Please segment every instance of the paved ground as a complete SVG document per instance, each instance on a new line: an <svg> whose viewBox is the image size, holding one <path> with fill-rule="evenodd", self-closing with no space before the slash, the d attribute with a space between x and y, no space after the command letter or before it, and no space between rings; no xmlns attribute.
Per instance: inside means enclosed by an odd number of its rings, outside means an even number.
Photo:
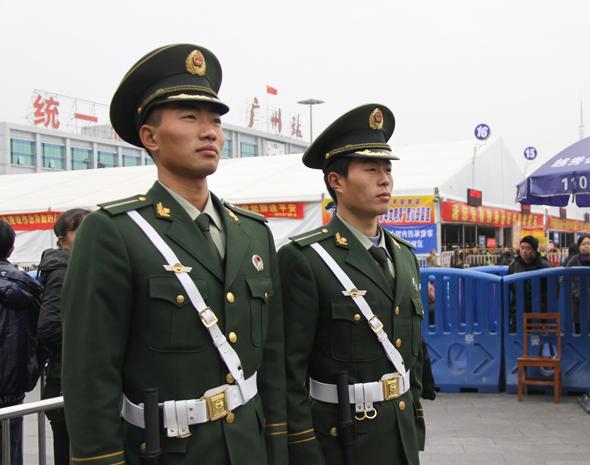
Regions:
<svg viewBox="0 0 590 465"><path fill-rule="evenodd" d="M427 425L427 436L426 449L421 455L421 464L456 465L479 464L544 465L570 465L590 462L590 416L577 403L577 396L560 397L560 403L554 404L552 395L525 395L523 402L518 402L516 395L503 393L495 394L465 393L437 393L436 401L423 401Z"/></svg>
<svg viewBox="0 0 590 465"><path fill-rule="evenodd" d="M575 396L563 397L555 404L552 396L538 395L525 396L524 401L519 403L516 395L503 393L497 394L462 393L437 393L437 400L423 402L427 424L427 448L421 455L421 464L456 465L500 464L507 465L576 465L590 462L590 416L578 405ZM25 417L25 465L38 464L37 431L36 414ZM47 464L53 465L51 428L46 421L47 453ZM38 388L27 396L26 402L39 400Z"/></svg>

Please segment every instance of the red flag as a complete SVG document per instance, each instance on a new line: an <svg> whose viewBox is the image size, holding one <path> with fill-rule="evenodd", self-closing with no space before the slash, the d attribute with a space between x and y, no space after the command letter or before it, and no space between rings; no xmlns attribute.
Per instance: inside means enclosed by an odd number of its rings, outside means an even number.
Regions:
<svg viewBox="0 0 590 465"><path fill-rule="evenodd" d="M277 89L269 86L267 84L267 93L274 95L277 95Z"/></svg>

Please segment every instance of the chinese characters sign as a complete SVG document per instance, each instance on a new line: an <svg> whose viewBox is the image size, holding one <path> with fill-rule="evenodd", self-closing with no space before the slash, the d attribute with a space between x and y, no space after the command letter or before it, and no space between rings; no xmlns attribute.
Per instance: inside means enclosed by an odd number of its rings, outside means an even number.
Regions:
<svg viewBox="0 0 590 465"><path fill-rule="evenodd" d="M511 227L513 223L520 223L523 228L543 228L543 214L523 214L519 212L497 208L484 206L480 207L472 207L462 202L449 200L442 203L441 214L443 222L473 223L478 224L499 227Z"/></svg>
<svg viewBox="0 0 590 465"><path fill-rule="evenodd" d="M586 223L580 220L569 219L563 220L557 217L549 216L547 229L550 230L566 231L573 232L590 232L590 223Z"/></svg>
<svg viewBox="0 0 590 465"><path fill-rule="evenodd" d="M434 207L434 196L414 196L410 197L392 197L390 201L390 207L387 213L379 217L379 223L386 225L404 225L427 224L431 224L435 222Z"/></svg>
<svg viewBox="0 0 590 465"><path fill-rule="evenodd" d="M15 231L44 230L51 230L62 212L49 211L48 212L25 213L5 215L0 215L0 219L10 224Z"/></svg>
<svg viewBox="0 0 590 465"><path fill-rule="evenodd" d="M245 102L242 108L241 120L243 124L252 129L262 129L276 134L301 139L303 138L302 127L299 114L285 112L280 108L267 105L263 109L258 98L254 98Z"/></svg>
<svg viewBox="0 0 590 465"><path fill-rule="evenodd" d="M415 254L426 254L432 249L437 249L437 231L435 223L430 225L408 226L400 226L384 225L384 227L391 231L395 235L402 238L416 247Z"/></svg>
<svg viewBox="0 0 590 465"><path fill-rule="evenodd" d="M286 203L269 203L247 204L238 204L237 206L247 210L261 214L267 218L289 218L304 219L303 202L288 202Z"/></svg>
<svg viewBox="0 0 590 465"><path fill-rule="evenodd" d="M33 105L35 109L34 114L34 125L44 124L46 128L50 126L54 129L58 129L60 125L59 118L59 102L52 97L42 99L41 95L38 95Z"/></svg>

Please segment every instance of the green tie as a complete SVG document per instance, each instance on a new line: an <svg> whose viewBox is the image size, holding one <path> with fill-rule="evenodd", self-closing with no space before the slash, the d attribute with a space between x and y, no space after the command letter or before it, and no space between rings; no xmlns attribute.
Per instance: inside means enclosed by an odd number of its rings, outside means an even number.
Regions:
<svg viewBox="0 0 590 465"><path fill-rule="evenodd" d="M209 215L204 212L197 217L195 221L200 230L202 231L211 249L213 254L217 258L223 269L223 260L217 247L217 246L213 240L210 230L210 225L211 219Z"/></svg>

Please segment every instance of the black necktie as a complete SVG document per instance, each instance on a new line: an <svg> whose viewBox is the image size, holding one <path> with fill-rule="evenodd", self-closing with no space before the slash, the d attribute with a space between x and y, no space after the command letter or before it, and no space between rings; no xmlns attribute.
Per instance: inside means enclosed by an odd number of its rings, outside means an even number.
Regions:
<svg viewBox="0 0 590 465"><path fill-rule="evenodd" d="M197 217L195 221L200 230L202 231L211 249L214 256L218 259L219 263L223 266L223 260L217 247L212 237L210 230L210 225L211 219L209 215L204 212Z"/></svg>
<svg viewBox="0 0 590 465"><path fill-rule="evenodd" d="M380 268L382 272L385 276L387 281L390 285L395 295L395 281L390 271L389 266L389 262L386 251L381 247L372 246L369 250L369 252L378 263Z"/></svg>

